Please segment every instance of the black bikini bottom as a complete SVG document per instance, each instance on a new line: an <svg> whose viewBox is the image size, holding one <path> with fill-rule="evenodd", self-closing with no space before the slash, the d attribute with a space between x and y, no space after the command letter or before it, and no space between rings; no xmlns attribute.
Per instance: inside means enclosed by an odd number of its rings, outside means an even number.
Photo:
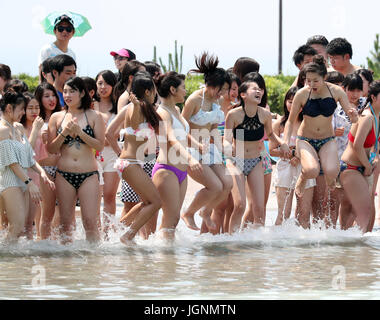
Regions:
<svg viewBox="0 0 380 320"><path fill-rule="evenodd" d="M83 182L89 177L95 174L97 174L99 180L99 173L100 172L96 171L81 173L77 173L67 172L57 169L57 172L61 174L65 179L68 182L77 190L78 190Z"/></svg>

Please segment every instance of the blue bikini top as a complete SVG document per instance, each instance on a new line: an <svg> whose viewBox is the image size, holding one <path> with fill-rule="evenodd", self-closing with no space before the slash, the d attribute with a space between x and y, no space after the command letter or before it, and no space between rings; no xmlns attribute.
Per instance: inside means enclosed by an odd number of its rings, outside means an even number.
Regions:
<svg viewBox="0 0 380 320"><path fill-rule="evenodd" d="M337 104L334 98L328 85L326 84L327 87L331 95L331 97L314 99L310 99L311 93L312 91L310 90L309 96L307 101L305 105L302 110L303 115L309 116L312 117L316 117L321 115L325 117L329 117L333 115L337 106Z"/></svg>

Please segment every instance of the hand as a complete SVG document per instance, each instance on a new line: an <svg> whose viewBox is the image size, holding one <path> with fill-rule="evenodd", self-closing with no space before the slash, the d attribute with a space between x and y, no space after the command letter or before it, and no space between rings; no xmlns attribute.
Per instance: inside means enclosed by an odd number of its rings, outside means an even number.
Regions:
<svg viewBox="0 0 380 320"><path fill-rule="evenodd" d="M371 164L370 166L366 167L365 168L363 175L366 176L370 176L372 174L373 170L373 168Z"/></svg>
<svg viewBox="0 0 380 320"><path fill-rule="evenodd" d="M344 128L342 127L338 128L335 130L335 136L339 137L343 136L344 132Z"/></svg>
<svg viewBox="0 0 380 320"><path fill-rule="evenodd" d="M290 160L290 164L294 167L298 166L298 165L300 161L297 157L292 157Z"/></svg>
<svg viewBox="0 0 380 320"><path fill-rule="evenodd" d="M44 120L40 117L38 116L33 122L33 129L36 129L38 131L42 129L40 128L42 128L44 124Z"/></svg>
<svg viewBox="0 0 380 320"><path fill-rule="evenodd" d="M55 190L55 183L49 179L49 178L44 171L43 173L42 171L41 178L42 179L44 184L47 184L49 188L53 191Z"/></svg>
<svg viewBox="0 0 380 320"><path fill-rule="evenodd" d="M75 116L69 123L69 126L73 137L80 136L82 130L78 124L77 119Z"/></svg>
<svg viewBox="0 0 380 320"><path fill-rule="evenodd" d="M358 120L358 114L357 109L353 108L351 108L348 110L348 114L347 114L350 119L351 123L356 123Z"/></svg>
<svg viewBox="0 0 380 320"><path fill-rule="evenodd" d="M201 172L203 170L202 166L199 161L195 160L192 156L189 161L189 169L194 172L199 171L197 172Z"/></svg>
<svg viewBox="0 0 380 320"><path fill-rule="evenodd" d="M290 159L291 155L292 155L291 152L291 151L287 143L284 143L280 145L280 150L283 152L284 156Z"/></svg>
<svg viewBox="0 0 380 320"><path fill-rule="evenodd" d="M30 181L27 188L28 188L29 194L33 202L37 205L39 205L40 201L42 201L41 195L39 189L34 183L33 181Z"/></svg>
<svg viewBox="0 0 380 320"><path fill-rule="evenodd" d="M46 130L48 129L44 130L41 132L41 136L43 144L47 144L48 140L48 130Z"/></svg>
<svg viewBox="0 0 380 320"><path fill-rule="evenodd" d="M136 94L130 93L129 98L132 103L136 106L140 106L140 102L139 101L135 95Z"/></svg>

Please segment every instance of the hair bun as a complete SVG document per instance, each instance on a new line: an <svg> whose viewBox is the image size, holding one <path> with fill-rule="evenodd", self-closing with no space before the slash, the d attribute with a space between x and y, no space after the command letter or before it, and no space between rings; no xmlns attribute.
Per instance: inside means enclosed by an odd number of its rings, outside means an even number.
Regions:
<svg viewBox="0 0 380 320"><path fill-rule="evenodd" d="M315 57L314 55L313 62L319 65L325 65L326 62L324 57L321 55L316 55Z"/></svg>

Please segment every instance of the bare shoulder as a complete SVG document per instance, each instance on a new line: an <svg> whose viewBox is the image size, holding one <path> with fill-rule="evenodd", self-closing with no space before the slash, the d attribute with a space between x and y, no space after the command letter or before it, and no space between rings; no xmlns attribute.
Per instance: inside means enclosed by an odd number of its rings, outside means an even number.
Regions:
<svg viewBox="0 0 380 320"><path fill-rule="evenodd" d="M163 108L159 107L157 110L157 113L161 116L159 117L163 118L161 119L166 121L170 119L170 115L168 111Z"/></svg>
<svg viewBox="0 0 380 320"><path fill-rule="evenodd" d="M297 98L302 100L305 99L305 101L308 97L310 93L310 88L307 86L304 87L300 89L296 92L295 99L297 96Z"/></svg>
<svg viewBox="0 0 380 320"><path fill-rule="evenodd" d="M65 110L61 111L55 112L51 115L49 122L50 123L54 123L60 120L62 120L66 112Z"/></svg>
<svg viewBox="0 0 380 320"><path fill-rule="evenodd" d="M200 105L202 100L202 94L201 96L202 89L201 89L194 91L187 99L185 105Z"/></svg>
<svg viewBox="0 0 380 320"><path fill-rule="evenodd" d="M10 135L10 128L4 126L0 126L0 140L4 140L9 139Z"/></svg>
<svg viewBox="0 0 380 320"><path fill-rule="evenodd" d="M345 93L343 89L339 86L331 83L326 83L326 84L335 98L335 96L340 96L341 94Z"/></svg>

